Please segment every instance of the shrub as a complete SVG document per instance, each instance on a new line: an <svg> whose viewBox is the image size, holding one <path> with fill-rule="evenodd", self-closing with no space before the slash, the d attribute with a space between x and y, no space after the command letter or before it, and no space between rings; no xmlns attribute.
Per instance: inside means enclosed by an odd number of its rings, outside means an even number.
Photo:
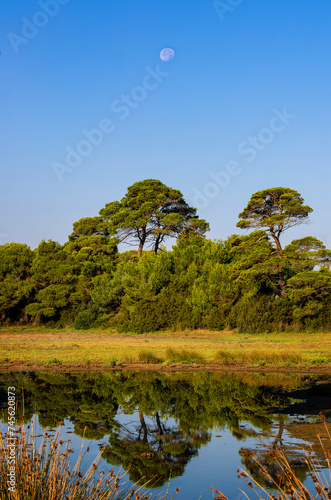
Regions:
<svg viewBox="0 0 331 500"><path fill-rule="evenodd" d="M287 329L288 325L292 318L292 308L289 300L272 296L256 296L252 297L244 296L231 310L229 319L230 323L238 328L239 333L256 333L278 331L283 331Z"/></svg>
<svg viewBox="0 0 331 500"><path fill-rule="evenodd" d="M93 304L90 308L84 311L80 311L77 316L74 323L74 328L78 330L86 330L92 327L94 322L97 318L98 312L98 308L94 305Z"/></svg>

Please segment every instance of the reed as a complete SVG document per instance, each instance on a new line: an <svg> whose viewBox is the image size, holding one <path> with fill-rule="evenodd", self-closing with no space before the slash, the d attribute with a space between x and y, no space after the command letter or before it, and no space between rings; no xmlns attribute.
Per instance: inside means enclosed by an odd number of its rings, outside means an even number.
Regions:
<svg viewBox="0 0 331 500"><path fill-rule="evenodd" d="M305 462L315 490L314 492L309 490L298 477L295 471L283 450L279 447L275 447L271 452L274 464L277 468L277 474L271 473L269 468L256 457L252 457L259 468L259 474L268 484L273 491L269 491L262 485L263 481L259 481L254 478L244 470L237 470L238 476L243 478L248 486L259 500L331 500L331 452L325 448L322 441L318 435L325 458L324 464L314 455L313 450L304 450L305 456ZM218 490L212 488L213 500L229 500ZM331 436L325 418L322 416L328 437L331 444ZM240 490L244 497L249 499L249 495L242 490Z"/></svg>
<svg viewBox="0 0 331 500"><path fill-rule="evenodd" d="M148 481L142 484L129 485L125 478L125 473L120 473L115 474L113 468L106 474L103 470L97 472L101 451L85 473L83 463L88 447L83 453L83 443L77 462L73 465L69 457L73 452L69 442L64 443L60 435L60 426L52 437L44 430L39 447L37 447L36 438L33 434L33 424L18 427L15 454L15 486L14 491L9 491L8 477L9 467L5 433L1 430L0 437L0 500L7 500L153 500L168 500L168 493L156 495L150 491L152 481Z"/></svg>
<svg viewBox="0 0 331 500"><path fill-rule="evenodd" d="M124 472L115 474L113 468L106 474L103 470L97 471L102 452L100 452L86 472L83 471L83 461L88 448L83 453L83 443L76 463L72 465L70 457L74 450L60 438L60 426L53 437L44 431L38 448L33 433L33 424L18 427L15 454L16 465L15 470L15 491L11 492L7 487L8 459L4 431L0 431L0 500L7 500L172 500L178 491L172 497L168 497L169 485L166 492L156 496L151 490L153 480L141 484L129 485ZM298 476L281 447L274 447L271 452L273 461L277 468L277 474L271 472L269 468L256 457L252 457L259 469L259 476L264 479L260 481L242 469L237 471L239 477L243 478L256 497L260 500L331 500L331 451L325 448L323 441L319 439L325 458L323 465L311 450L305 451L305 460L315 491L309 490ZM219 490L211 488L213 500L229 500ZM331 444L331 436L327 423L322 415L328 438ZM248 494L240 490L244 498L250 499ZM268 490L263 484L268 483Z"/></svg>

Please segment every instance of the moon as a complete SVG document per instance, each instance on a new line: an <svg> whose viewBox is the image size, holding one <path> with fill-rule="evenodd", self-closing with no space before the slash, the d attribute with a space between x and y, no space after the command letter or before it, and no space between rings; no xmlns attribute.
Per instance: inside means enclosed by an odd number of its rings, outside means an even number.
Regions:
<svg viewBox="0 0 331 500"><path fill-rule="evenodd" d="M169 48L164 48L160 53L160 59L165 62L167 62L173 59L175 55L175 53L173 49Z"/></svg>

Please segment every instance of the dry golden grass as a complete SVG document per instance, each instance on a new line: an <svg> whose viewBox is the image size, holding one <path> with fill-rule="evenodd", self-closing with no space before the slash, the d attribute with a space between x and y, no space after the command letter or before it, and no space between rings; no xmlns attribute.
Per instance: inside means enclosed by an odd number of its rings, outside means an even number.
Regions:
<svg viewBox="0 0 331 500"><path fill-rule="evenodd" d="M331 333L312 333L242 334L227 331L221 332L203 331L169 332L135 335L101 331L55 331L7 328L0 329L0 366L5 367L18 364L74 367L83 366L115 366L124 363L215 363L221 365L269 366L313 366L322 365L331 369Z"/></svg>

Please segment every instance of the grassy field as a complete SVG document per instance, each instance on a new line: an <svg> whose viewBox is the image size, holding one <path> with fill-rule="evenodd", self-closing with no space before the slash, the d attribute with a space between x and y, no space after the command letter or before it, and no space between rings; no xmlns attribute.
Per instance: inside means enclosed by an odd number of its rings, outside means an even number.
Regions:
<svg viewBox="0 0 331 500"><path fill-rule="evenodd" d="M98 330L92 331L52 330L21 328L0 328L0 370L16 369L21 365L36 368L50 367L54 369L95 367L105 369L130 365L141 366L155 364L163 368L179 365L188 365L194 368L203 365L240 368L251 367L266 367L321 368L325 371L331 370L331 333L284 333L262 334L240 334L228 331L221 332L201 331L167 332L137 335L116 333Z"/></svg>

